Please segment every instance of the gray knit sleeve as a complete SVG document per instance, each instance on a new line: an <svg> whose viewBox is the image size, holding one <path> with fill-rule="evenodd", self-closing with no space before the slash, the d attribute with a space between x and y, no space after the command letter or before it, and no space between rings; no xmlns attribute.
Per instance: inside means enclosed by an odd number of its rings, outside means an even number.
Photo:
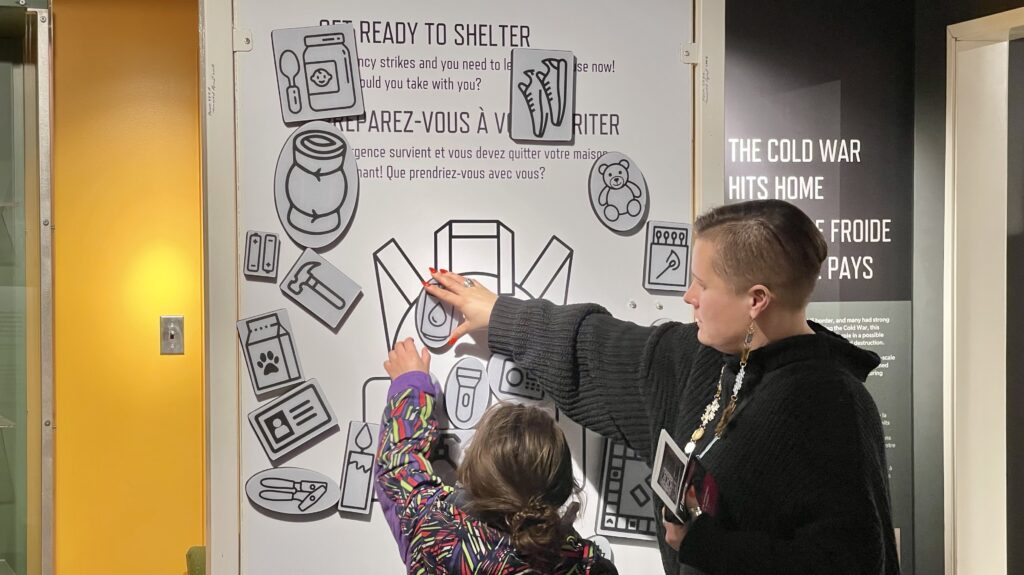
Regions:
<svg viewBox="0 0 1024 575"><path fill-rule="evenodd" d="M557 305L541 300L524 301L501 296L492 311L488 339L490 350L509 357L536 378L562 411L575 421L603 435L623 441L643 455L650 454L653 431L664 427L674 415L697 345L694 327L671 323L654 328L612 318L602 307L593 304Z"/></svg>

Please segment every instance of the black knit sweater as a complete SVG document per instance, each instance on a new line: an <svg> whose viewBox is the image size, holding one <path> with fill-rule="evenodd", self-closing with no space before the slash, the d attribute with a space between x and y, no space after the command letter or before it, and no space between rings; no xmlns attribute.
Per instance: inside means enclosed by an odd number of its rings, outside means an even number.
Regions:
<svg viewBox="0 0 1024 575"><path fill-rule="evenodd" d="M722 437L702 460L718 482L722 502L715 518L703 515L692 522L678 554L665 544L663 531L659 538L666 574L898 574L899 568L891 517L882 427L876 406L862 383L880 358L813 323L816 334L795 336L772 343L750 354L738 409ZM696 324L669 323L653 328L614 319L600 306L586 304L559 306L541 300L523 301L501 296L492 312L488 338L491 351L510 356L519 366L531 372L567 415L595 432L625 442L652 463L652 450L662 427L681 445L688 441L715 390L724 363L721 418L738 368L738 359L698 343ZM695 452L700 453L713 438L717 420L710 423ZM658 500L655 515L662 515Z"/></svg>

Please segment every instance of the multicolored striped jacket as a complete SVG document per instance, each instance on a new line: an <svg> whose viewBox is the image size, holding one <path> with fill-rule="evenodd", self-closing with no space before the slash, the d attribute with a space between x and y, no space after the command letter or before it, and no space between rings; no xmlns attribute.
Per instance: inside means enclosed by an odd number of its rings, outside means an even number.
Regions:
<svg viewBox="0 0 1024 575"><path fill-rule="evenodd" d="M538 573L517 554L508 534L472 517L456 506L453 488L434 475L429 456L439 439L437 420L434 413L435 399L440 391L425 372L410 372L397 378L392 382L382 423L380 442L375 464L376 488L379 500L403 555L409 575L504 575ZM573 532L563 543L561 561L552 573L560 575L603 575L616 573L614 566L600 555L595 545Z"/></svg>

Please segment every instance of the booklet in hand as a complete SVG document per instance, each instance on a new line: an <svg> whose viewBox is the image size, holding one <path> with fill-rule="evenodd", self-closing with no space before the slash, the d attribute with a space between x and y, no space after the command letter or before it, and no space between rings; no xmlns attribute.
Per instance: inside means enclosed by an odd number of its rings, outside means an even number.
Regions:
<svg viewBox="0 0 1024 575"><path fill-rule="evenodd" d="M713 516L717 515L719 498L718 487L714 477L704 467L697 456L687 457L683 451L664 428L659 437L652 477L652 488L662 500L666 508L675 518L684 523L691 519L691 514L685 502L685 494L692 485L696 495L697 505L702 512Z"/></svg>
<svg viewBox="0 0 1024 575"><path fill-rule="evenodd" d="M666 430L662 429L660 434L655 456L652 478L652 487L655 493L660 497L669 513L682 522L686 522L690 518L683 497L683 484L689 459L678 445L671 437Z"/></svg>
<svg viewBox="0 0 1024 575"><path fill-rule="evenodd" d="M685 493L691 486L695 492L697 507L700 511L713 517L717 515L719 503L719 492L716 480L712 474L706 470L699 457L693 455L688 464L684 476L683 492Z"/></svg>

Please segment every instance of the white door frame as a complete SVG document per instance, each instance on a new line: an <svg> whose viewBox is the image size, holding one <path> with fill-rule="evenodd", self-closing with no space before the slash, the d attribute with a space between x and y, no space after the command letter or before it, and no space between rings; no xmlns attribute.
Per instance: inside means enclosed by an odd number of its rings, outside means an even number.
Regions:
<svg viewBox="0 0 1024 575"><path fill-rule="evenodd" d="M233 0L200 0L200 19L202 80L201 101L203 178L205 358L206 513L205 542L207 549L207 573L218 575L238 575L240 571L240 484L239 371L235 324L238 317L237 221L236 194Z"/></svg>
<svg viewBox="0 0 1024 575"><path fill-rule="evenodd" d="M1005 67L1007 42L1016 38L1013 31L1024 26L1024 9L1019 9L950 26L947 30L947 86L943 309L943 382L945 565L946 574L1007 573L1005 400L1006 268L1006 83L1009 69ZM993 74L978 73L977 63L985 61ZM987 158L978 153L979 143L994 150ZM958 62L962 64L958 85Z"/></svg>

